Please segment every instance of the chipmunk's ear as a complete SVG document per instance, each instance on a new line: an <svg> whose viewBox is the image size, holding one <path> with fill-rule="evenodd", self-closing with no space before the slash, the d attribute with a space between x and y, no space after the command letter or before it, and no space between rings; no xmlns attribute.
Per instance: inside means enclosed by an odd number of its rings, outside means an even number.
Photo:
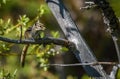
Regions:
<svg viewBox="0 0 120 79"><path fill-rule="evenodd" d="M37 26L40 22L41 21L37 20L34 25Z"/></svg>
<svg viewBox="0 0 120 79"><path fill-rule="evenodd" d="M37 20L35 24L33 25L37 26L41 26L40 27L45 25L41 23L40 20Z"/></svg>

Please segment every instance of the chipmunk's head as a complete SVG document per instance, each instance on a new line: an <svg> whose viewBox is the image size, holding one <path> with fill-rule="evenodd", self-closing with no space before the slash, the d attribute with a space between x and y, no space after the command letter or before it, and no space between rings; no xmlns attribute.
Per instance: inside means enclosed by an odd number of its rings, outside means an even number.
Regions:
<svg viewBox="0 0 120 79"><path fill-rule="evenodd" d="M44 25L45 24L40 23L39 20L33 25L33 29L37 31L41 30L45 30L46 29Z"/></svg>

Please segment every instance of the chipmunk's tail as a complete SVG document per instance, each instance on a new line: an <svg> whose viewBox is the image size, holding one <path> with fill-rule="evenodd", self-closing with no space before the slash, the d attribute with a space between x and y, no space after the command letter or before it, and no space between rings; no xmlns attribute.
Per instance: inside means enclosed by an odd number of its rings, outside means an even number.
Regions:
<svg viewBox="0 0 120 79"><path fill-rule="evenodd" d="M23 68L25 64L25 62L26 56L29 45L30 44L24 46L21 54L20 63Z"/></svg>

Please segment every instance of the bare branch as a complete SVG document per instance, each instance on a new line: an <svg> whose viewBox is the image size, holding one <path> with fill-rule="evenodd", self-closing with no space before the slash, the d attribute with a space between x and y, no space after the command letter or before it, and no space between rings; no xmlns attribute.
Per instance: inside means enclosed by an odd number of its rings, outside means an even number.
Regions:
<svg viewBox="0 0 120 79"><path fill-rule="evenodd" d="M92 0L96 3L95 4L99 6L99 7L102 11L104 23L108 26L108 32L110 32L112 38L115 46L118 58L118 61L120 65L120 50L118 44L118 37L120 37L120 33L119 20L116 16L114 11L110 5L109 2L108 2L105 0ZM114 66L112 71L111 72L110 77L113 79L115 79L115 76L118 70L118 69L119 68Z"/></svg>
<svg viewBox="0 0 120 79"><path fill-rule="evenodd" d="M120 63L120 51L118 43L118 39L120 36L120 29L119 24L120 26L119 21L119 20L115 14L114 10L112 8L107 0L92 0L93 2L90 1L86 3L88 5L80 9L87 9L95 7L97 7L92 5L97 5L101 10L102 11L103 19L104 22L107 26L107 30L111 35L112 39L114 43L118 58L118 62ZM113 79L115 79L115 76L118 70L118 68L119 64L118 66L114 66L111 72L110 77Z"/></svg>
<svg viewBox="0 0 120 79"><path fill-rule="evenodd" d="M49 44L53 43L53 44L65 46L71 49L71 48L75 48L74 43L71 42L65 39L60 38L56 38L50 37L41 38L35 41L33 40L20 40L22 41L18 40L11 39L4 37L0 37L0 41L8 42L9 43L22 44L46 44L44 45Z"/></svg>
<svg viewBox="0 0 120 79"><path fill-rule="evenodd" d="M64 67L69 66L82 66L85 65L83 66L87 65L85 66L90 65L98 65L96 64L103 65L116 65L118 63L114 62L93 62L89 63L81 63L69 64L47 64L42 66L60 66Z"/></svg>
<svg viewBox="0 0 120 79"><path fill-rule="evenodd" d="M115 79L116 77L117 71L118 73L119 64L114 66L113 65L112 71L111 71L109 76L111 77L109 78Z"/></svg>
<svg viewBox="0 0 120 79"><path fill-rule="evenodd" d="M74 42L74 43L76 46L76 50L73 52L78 60L80 61L78 62L85 63L97 62L97 60L95 56L94 56L92 51L90 49L86 43L79 30L75 23L71 17L70 13L69 12L65 6L64 5L62 1L63 0L46 0L46 2L48 5L48 6L52 12L57 21L65 36L68 40ZM83 66L84 70L88 73L87 74L95 78L96 79L110 79L109 77L103 69L101 65L96 65L94 66Z"/></svg>

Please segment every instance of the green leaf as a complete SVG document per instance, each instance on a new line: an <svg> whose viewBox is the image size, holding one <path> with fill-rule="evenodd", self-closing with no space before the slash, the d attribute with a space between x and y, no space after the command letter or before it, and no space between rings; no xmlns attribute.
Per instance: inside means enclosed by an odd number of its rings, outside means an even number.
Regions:
<svg viewBox="0 0 120 79"><path fill-rule="evenodd" d="M59 32L57 30L56 32L52 31L51 34L54 38L59 38L60 36Z"/></svg>
<svg viewBox="0 0 120 79"><path fill-rule="evenodd" d="M66 52L70 49L67 49L69 48L63 47L62 46L61 51Z"/></svg>
<svg viewBox="0 0 120 79"><path fill-rule="evenodd" d="M29 18L25 15L21 16L19 16L18 22L22 25L24 25L25 26L28 21L29 23Z"/></svg>
<svg viewBox="0 0 120 79"><path fill-rule="evenodd" d="M50 12L50 11L47 5L44 4L42 5L38 8L39 17L40 17L44 14L49 14Z"/></svg>
<svg viewBox="0 0 120 79"><path fill-rule="evenodd" d="M45 36L44 32L41 32L40 35L41 39L42 38Z"/></svg>
<svg viewBox="0 0 120 79"><path fill-rule="evenodd" d="M42 16L44 14L45 10L45 6L43 5L41 5L38 10L39 14L39 16Z"/></svg>

